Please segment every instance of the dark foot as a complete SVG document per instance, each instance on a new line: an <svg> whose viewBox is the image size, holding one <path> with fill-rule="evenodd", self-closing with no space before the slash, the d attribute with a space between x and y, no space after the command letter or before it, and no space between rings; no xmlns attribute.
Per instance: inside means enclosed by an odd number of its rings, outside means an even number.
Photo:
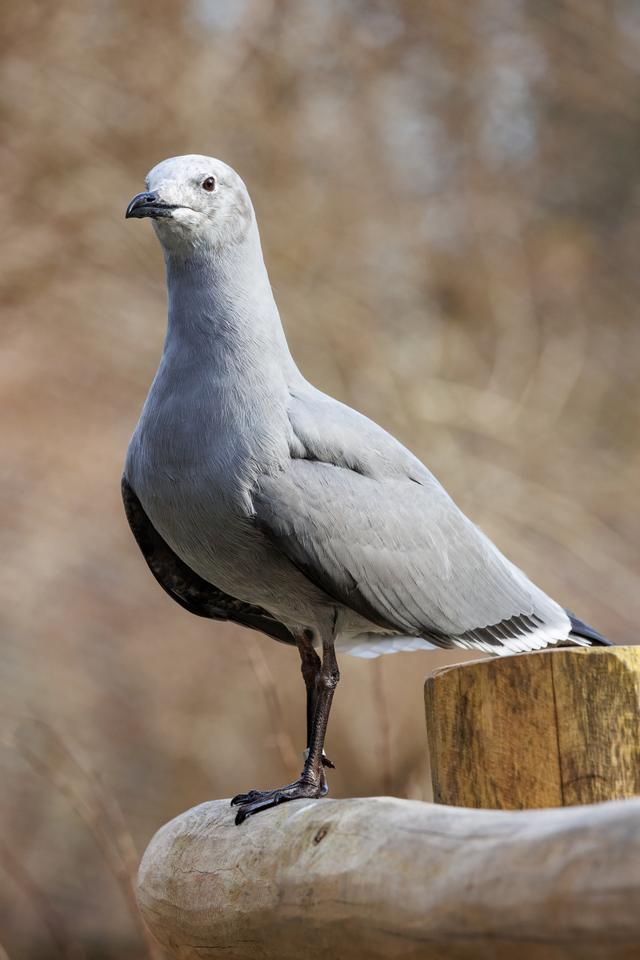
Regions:
<svg viewBox="0 0 640 960"><path fill-rule="evenodd" d="M236 825L243 823L245 819L253 814L280 804L289 800L322 797L327 793L328 788L323 776L321 782L317 783L308 780L300 779L286 786L270 791L262 791L252 790L245 794L240 794L231 799L231 805L239 807L235 820Z"/></svg>

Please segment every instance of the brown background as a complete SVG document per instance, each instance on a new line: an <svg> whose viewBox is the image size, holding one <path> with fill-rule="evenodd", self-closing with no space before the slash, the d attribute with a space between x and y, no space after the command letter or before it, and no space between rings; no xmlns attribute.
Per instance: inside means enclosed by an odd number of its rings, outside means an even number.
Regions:
<svg viewBox="0 0 640 960"><path fill-rule="evenodd" d="M310 380L384 424L426 461L462 506L542 587L619 642L635 642L640 612L638 545L640 215L640 16L634 0L356 2L193 0L187 4L7 0L1 44L3 299L2 576L0 580L0 957L144 957L146 952L131 903L132 837L139 851L157 826L190 805L250 787L275 785L298 770L303 742L303 691L295 652L257 635L191 618L165 597L151 579L126 526L118 494L122 459L162 348L165 306L161 255L148 223L124 222L123 210L150 167L166 156L195 151L220 156L238 169L252 192L273 283L294 354ZM345 658L328 740L334 796L382 793L428 798L421 681L450 655L423 653L364 663Z"/></svg>

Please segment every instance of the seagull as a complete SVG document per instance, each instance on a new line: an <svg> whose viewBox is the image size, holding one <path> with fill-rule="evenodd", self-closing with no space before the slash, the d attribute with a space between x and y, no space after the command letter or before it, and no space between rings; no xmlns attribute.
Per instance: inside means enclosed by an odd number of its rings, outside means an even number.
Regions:
<svg viewBox="0 0 640 960"><path fill-rule="evenodd" d="M537 587L464 515L430 471L395 438L365 416L318 390L302 376L289 350L263 258L257 222L248 191L238 174L222 161L198 154L165 159L148 173L145 191L134 196L126 210L126 218L149 218L164 252L168 297L168 324L162 357L127 452L121 489L130 528L155 579L178 604L197 616L235 622L298 648L307 697L307 741L303 771L296 781L275 790L252 790L233 798L238 825L251 815L291 799L322 797L327 792L325 734L339 672L336 650L363 657L419 648L464 648L491 654L515 654L557 645L610 645L608 641Z"/></svg>

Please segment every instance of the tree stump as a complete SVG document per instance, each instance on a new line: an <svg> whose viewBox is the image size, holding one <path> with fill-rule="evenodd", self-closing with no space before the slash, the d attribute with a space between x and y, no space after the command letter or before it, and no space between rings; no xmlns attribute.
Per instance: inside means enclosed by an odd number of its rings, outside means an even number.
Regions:
<svg viewBox="0 0 640 960"><path fill-rule="evenodd" d="M437 670L425 682L425 699L434 801L468 807L519 809L575 805L640 795L640 648L604 647L600 648L563 648L535 653L467 663Z"/></svg>

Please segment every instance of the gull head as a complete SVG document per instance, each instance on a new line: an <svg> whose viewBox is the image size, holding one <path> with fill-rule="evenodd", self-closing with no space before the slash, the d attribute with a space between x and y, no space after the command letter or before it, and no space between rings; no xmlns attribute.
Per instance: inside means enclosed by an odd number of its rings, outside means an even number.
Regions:
<svg viewBox="0 0 640 960"><path fill-rule="evenodd" d="M145 181L147 190L133 197L126 210L125 218L150 218L161 243L167 252L189 254L198 249L218 249L229 244L238 244L244 239L254 220L253 210L247 189L239 176L231 167L219 160L201 155L187 155L167 159L156 165L149 173Z"/></svg>

